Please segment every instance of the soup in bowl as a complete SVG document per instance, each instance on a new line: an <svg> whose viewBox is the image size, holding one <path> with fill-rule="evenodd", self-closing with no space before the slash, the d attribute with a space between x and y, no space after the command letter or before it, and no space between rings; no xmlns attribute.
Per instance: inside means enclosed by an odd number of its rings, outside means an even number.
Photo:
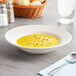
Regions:
<svg viewBox="0 0 76 76"><path fill-rule="evenodd" d="M57 37L51 35L43 34L29 34L31 35L26 35L21 37L17 40L17 44L18 44L25 47L49 47L57 45L60 43L60 39Z"/></svg>
<svg viewBox="0 0 76 76"><path fill-rule="evenodd" d="M64 45L65 45L70 42L72 38L71 34L67 31L65 29L54 26L44 25L24 25L26 26L22 26L14 28L8 31L5 35L5 39L11 44L15 46L20 48L21 49L26 52L36 54L42 54L50 52L54 50L56 50L56 48L58 48Z"/></svg>

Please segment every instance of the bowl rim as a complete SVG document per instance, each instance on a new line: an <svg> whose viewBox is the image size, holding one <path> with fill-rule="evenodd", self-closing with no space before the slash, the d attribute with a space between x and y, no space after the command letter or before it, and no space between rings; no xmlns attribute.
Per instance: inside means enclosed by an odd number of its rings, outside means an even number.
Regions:
<svg viewBox="0 0 76 76"><path fill-rule="evenodd" d="M26 27L31 26L36 26L34 25L22 25L24 26L19 26L11 29L5 33L5 37L6 41L12 45L13 45L20 48L33 49L47 49L60 47L69 43L72 39L72 35L66 30L62 28L60 28L67 32L69 36L69 40L66 42L62 44L54 45L56 46L46 47L25 47L20 45L16 43L17 44L14 44L7 39L7 35L11 30L16 29L21 27L25 27L28 26ZM54 27L58 28L59 27L53 26L43 25L43 26ZM37 26L41 26L42 25L35 25Z"/></svg>

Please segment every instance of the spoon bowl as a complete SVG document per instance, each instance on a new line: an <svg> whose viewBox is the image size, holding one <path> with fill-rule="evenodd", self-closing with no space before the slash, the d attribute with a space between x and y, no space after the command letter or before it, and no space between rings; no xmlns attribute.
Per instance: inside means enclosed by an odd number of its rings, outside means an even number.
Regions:
<svg viewBox="0 0 76 76"><path fill-rule="evenodd" d="M70 63L75 63L76 61L76 52L72 52L68 57L67 55L66 61Z"/></svg>

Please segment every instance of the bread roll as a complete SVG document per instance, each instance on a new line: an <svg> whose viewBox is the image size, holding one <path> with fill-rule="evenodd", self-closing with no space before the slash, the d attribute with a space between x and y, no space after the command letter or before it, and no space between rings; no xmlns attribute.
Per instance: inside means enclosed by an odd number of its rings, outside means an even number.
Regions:
<svg viewBox="0 0 76 76"><path fill-rule="evenodd" d="M9 1L14 2L14 0L1 0L4 1Z"/></svg>
<svg viewBox="0 0 76 76"><path fill-rule="evenodd" d="M31 0L31 2L36 1L44 2L46 0Z"/></svg>
<svg viewBox="0 0 76 76"><path fill-rule="evenodd" d="M41 2L39 1L34 1L30 3L32 4L30 5L41 5Z"/></svg>
<svg viewBox="0 0 76 76"><path fill-rule="evenodd" d="M21 5L30 5L30 0L14 0L14 3Z"/></svg>

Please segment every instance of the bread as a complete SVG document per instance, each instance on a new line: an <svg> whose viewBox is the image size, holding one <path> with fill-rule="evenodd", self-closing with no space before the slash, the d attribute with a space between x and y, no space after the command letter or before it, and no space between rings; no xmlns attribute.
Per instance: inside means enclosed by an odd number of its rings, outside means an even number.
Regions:
<svg viewBox="0 0 76 76"><path fill-rule="evenodd" d="M0 0L3 1L9 1L14 2L14 0Z"/></svg>
<svg viewBox="0 0 76 76"><path fill-rule="evenodd" d="M34 1L30 3L32 4L30 5L41 5L41 2L39 1Z"/></svg>
<svg viewBox="0 0 76 76"><path fill-rule="evenodd" d="M14 0L15 5L16 4L23 5L30 5L30 0Z"/></svg>
<svg viewBox="0 0 76 76"><path fill-rule="evenodd" d="M31 2L36 1L44 2L46 0L30 0Z"/></svg>

